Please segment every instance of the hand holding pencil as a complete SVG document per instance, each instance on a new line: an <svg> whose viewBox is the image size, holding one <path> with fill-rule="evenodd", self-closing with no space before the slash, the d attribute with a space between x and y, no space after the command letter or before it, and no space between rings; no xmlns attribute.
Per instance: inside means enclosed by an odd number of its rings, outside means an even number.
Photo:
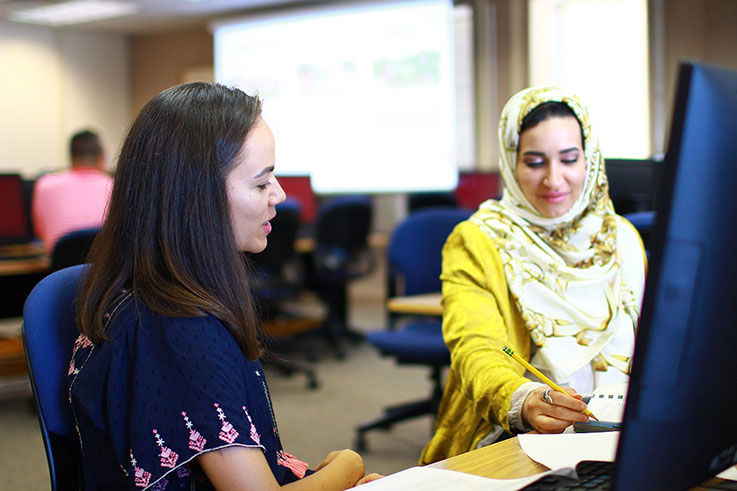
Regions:
<svg viewBox="0 0 737 491"><path fill-rule="evenodd" d="M553 401L550 395L550 389L557 391L573 399L581 401L576 397L575 397L567 391L559 386L534 367L526 360L515 353L512 349L505 345L502 350L508 355L514 359L551 388L549 389L545 389L542 393L542 398L546 404L553 405ZM598 418L584 405L581 411L584 414L598 421ZM575 421L571 421L569 424Z"/></svg>

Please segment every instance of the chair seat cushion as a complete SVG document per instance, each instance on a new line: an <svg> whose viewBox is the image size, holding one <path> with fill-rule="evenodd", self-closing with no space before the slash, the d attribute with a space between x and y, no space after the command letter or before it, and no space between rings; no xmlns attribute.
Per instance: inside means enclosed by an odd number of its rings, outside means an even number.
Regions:
<svg viewBox="0 0 737 491"><path fill-rule="evenodd" d="M382 330L369 332L365 338L384 355L395 356L400 363L413 363L429 365L445 365L450 363L450 354L442 337L442 326L440 321L411 322L397 331Z"/></svg>

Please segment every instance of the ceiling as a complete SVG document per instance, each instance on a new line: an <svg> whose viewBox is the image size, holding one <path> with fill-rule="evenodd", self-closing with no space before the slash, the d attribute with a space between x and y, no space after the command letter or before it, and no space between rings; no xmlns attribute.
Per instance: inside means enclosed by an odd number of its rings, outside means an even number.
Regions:
<svg viewBox="0 0 737 491"><path fill-rule="evenodd" d="M169 30L195 25L200 25L211 19L237 14L289 6L295 6L319 3L313 0L126 0L130 3L140 5L138 13L122 17L66 26L63 29L127 33L131 34ZM0 19L4 21L12 10L60 3L60 0L0 0Z"/></svg>

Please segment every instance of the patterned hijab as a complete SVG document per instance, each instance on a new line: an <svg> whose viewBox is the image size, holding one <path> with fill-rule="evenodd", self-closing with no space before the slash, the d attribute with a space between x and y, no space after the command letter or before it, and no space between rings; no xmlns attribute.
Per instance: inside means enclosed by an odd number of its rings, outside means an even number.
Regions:
<svg viewBox="0 0 737 491"><path fill-rule="evenodd" d="M508 284L526 326L537 349L531 363L560 381L592 360L596 369L605 370L611 366L627 374L634 345L635 328L639 315L639 301L645 284L641 241L630 231L618 231L618 221L609 197L604 164L597 139L591 127L588 112L575 95L553 87L534 87L523 90L512 97L503 109L499 126L501 148L500 167L504 188L502 199L485 201L471 220L495 241L502 259ZM582 128L585 159L585 177L581 194L569 210L560 217L547 218L540 214L525 197L516 178L517 151L522 120L537 106L550 101L563 102L572 109Z"/></svg>

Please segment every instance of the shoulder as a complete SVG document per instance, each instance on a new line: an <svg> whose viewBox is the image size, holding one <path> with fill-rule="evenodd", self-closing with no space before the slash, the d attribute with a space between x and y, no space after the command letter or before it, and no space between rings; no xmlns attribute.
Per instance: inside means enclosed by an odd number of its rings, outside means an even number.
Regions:
<svg viewBox="0 0 737 491"><path fill-rule="evenodd" d="M173 348L186 348L195 351L218 350L233 350L240 351L234 338L225 325L217 318L209 314L193 317L173 317L161 315L146 310L147 314L141 317L142 324L147 324L152 328L145 333L159 338L160 342Z"/></svg>
<svg viewBox="0 0 737 491"><path fill-rule="evenodd" d="M464 249L468 251L474 251L485 255L496 251L498 238L494 230L486 225L484 220L488 217L488 212L480 210L473 214L470 218L458 224L448 238L446 242L445 248L451 250L460 249Z"/></svg>
<svg viewBox="0 0 737 491"><path fill-rule="evenodd" d="M61 171L49 173L43 175L37 178L34 187L34 193L38 192L42 192L50 188L57 186L61 183L63 184L68 178L69 171L65 170L66 171Z"/></svg>

